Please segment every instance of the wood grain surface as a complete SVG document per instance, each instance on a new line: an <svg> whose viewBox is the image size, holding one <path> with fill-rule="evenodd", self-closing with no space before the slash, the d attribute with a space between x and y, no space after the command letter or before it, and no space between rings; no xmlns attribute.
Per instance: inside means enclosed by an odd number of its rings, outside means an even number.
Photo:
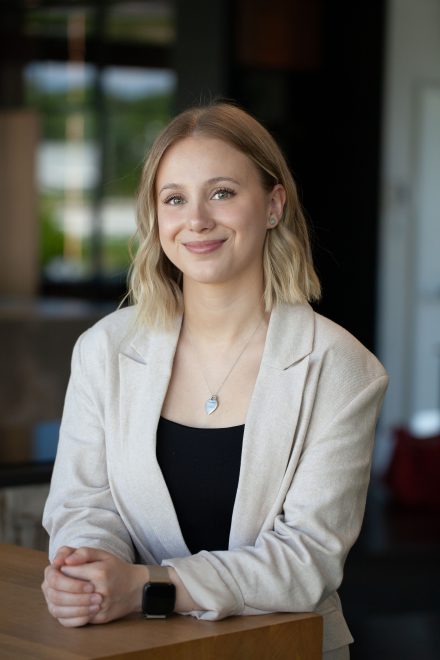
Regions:
<svg viewBox="0 0 440 660"><path fill-rule="evenodd" d="M92 625L74 629L64 628L49 614L40 588L47 559L45 553L10 545L0 545L0 659L29 660L95 660L107 658L114 660L245 660L320 660L322 656L322 618L314 614L275 614L246 617L233 617L217 622L207 622L176 615L164 620L146 620L138 614L103 625Z"/></svg>

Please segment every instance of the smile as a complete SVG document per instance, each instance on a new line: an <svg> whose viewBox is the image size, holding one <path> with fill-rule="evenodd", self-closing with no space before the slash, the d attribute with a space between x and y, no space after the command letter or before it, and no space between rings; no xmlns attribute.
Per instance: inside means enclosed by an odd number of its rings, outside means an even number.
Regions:
<svg viewBox="0 0 440 660"><path fill-rule="evenodd" d="M215 251L222 246L226 239L221 239L219 240L200 241L184 242L183 244L187 250L193 253L198 254L207 254Z"/></svg>

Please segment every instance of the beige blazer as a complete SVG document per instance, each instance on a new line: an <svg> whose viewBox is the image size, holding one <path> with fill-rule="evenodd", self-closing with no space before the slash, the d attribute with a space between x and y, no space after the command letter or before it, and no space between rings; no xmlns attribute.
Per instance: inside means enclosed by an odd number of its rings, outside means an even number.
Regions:
<svg viewBox="0 0 440 660"><path fill-rule="evenodd" d="M359 533L364 510L376 422L387 383L387 375L378 360L345 330L314 312L309 305L285 305L272 311L262 362L246 419L239 482L233 513L228 551L203 551L191 556L182 535L173 505L155 455L156 428L170 378L181 319L169 333L134 328L135 308L128 308L112 313L83 334L75 346L50 494L45 509L43 523L49 533L51 558L60 545L101 547L125 559L174 566L194 600L203 608L193 616L213 620L235 615L280 611L317 611L324 615L324 652L352 642L336 591L340 584L346 555Z"/></svg>

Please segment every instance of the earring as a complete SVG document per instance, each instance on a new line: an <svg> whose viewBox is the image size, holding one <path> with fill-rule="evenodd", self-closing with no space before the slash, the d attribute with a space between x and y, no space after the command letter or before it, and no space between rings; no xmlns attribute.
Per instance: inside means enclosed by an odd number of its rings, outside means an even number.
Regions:
<svg viewBox="0 0 440 660"><path fill-rule="evenodd" d="M269 225L273 227L277 224L277 221L275 217L273 216L272 215L269 219Z"/></svg>

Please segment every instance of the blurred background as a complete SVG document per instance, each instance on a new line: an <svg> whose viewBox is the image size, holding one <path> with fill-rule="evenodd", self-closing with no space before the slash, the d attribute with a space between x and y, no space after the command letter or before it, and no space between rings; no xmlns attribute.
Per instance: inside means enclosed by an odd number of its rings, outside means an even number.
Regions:
<svg viewBox="0 0 440 660"><path fill-rule="evenodd" d="M378 429L372 481L363 531L349 558L342 593L344 608L356 640L351 658L433 660L440 651L440 334L440 0L373 0L356 3L345 0L190 0L112 1L0 0L0 540L45 549L47 541L40 522L51 472L73 344L80 333L118 305L126 291L129 240L134 231L135 197L142 161L157 132L182 108L219 97L235 100L264 123L285 150L311 224L316 265L323 284L323 300L316 309L346 327L380 358L390 373L390 385Z"/></svg>

